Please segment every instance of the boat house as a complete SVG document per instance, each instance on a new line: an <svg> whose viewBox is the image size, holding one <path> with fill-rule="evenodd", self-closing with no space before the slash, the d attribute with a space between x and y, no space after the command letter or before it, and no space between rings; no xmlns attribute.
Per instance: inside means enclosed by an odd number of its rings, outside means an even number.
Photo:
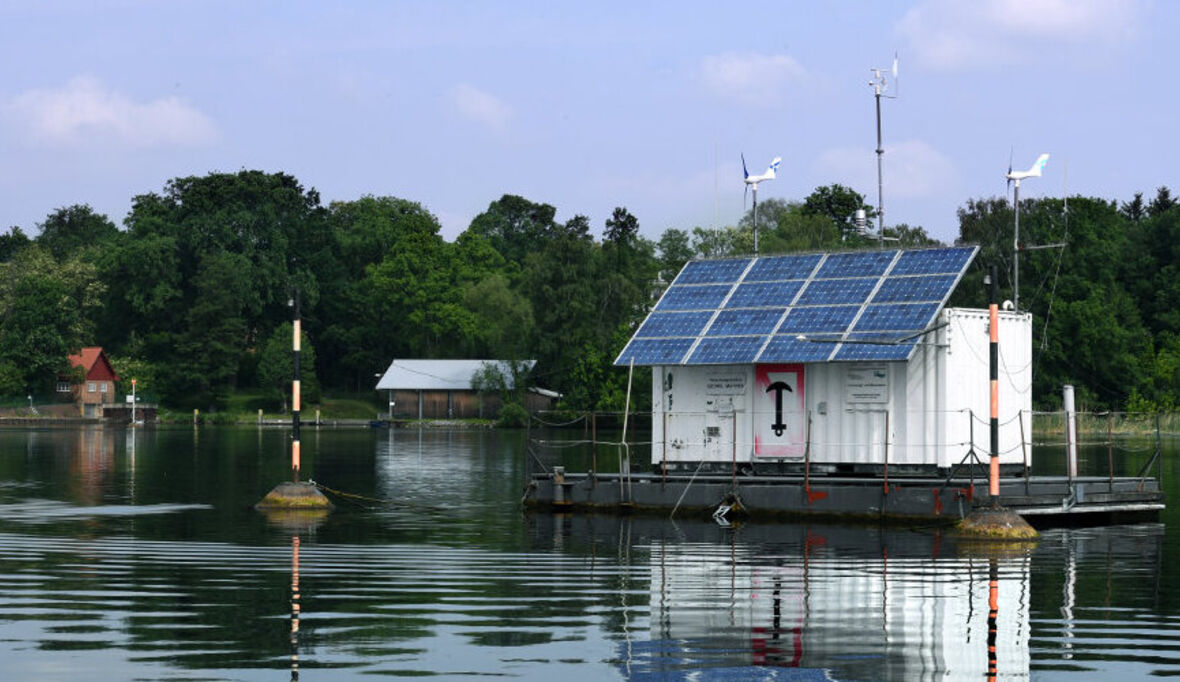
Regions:
<svg viewBox="0 0 1180 682"><path fill-rule="evenodd" d="M803 254L692 261L686 264L617 358L615 365L652 366L652 463L658 471L800 472L806 460L810 474L945 473L975 455L984 460L991 454L988 310L944 307L979 249L973 245L939 248ZM1008 470L1025 467L1024 434L1031 433L1031 314L1007 311L999 314L999 463ZM986 290L982 281L972 282L984 300Z"/></svg>
<svg viewBox="0 0 1180 682"><path fill-rule="evenodd" d="M388 400L388 418L433 419L493 418L498 415L501 405L499 392L476 389L476 375L490 368L502 377L505 389L512 390L516 387L512 363L502 360L467 360L394 359L376 385L377 390L386 392ZM522 393L525 408L530 412L552 409L560 394L531 386ZM528 360L517 363L518 374L530 371L536 360Z"/></svg>

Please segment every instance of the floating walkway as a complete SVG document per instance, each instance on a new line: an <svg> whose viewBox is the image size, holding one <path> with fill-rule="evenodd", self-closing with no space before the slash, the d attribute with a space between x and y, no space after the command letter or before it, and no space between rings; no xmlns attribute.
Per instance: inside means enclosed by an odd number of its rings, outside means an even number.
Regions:
<svg viewBox="0 0 1180 682"><path fill-rule="evenodd" d="M986 479L917 477L905 478L856 477L748 476L630 474L567 474L559 467L547 473L532 476L523 501L528 508L558 512L638 513L684 517L712 516L722 522L743 516L758 519L809 517L871 521L923 521L952 524L967 516L974 508L990 505ZM999 504L1025 517L1034 525L1085 525L1158 519L1165 498L1157 479L1145 477L1039 477L1001 479Z"/></svg>

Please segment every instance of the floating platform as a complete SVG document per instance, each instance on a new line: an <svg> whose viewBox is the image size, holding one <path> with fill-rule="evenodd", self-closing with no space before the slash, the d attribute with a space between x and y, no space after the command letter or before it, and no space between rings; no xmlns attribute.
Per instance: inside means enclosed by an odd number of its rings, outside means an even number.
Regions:
<svg viewBox="0 0 1180 682"><path fill-rule="evenodd" d="M558 512L640 513L691 517L712 516L723 522L740 516L761 519L808 517L870 521L919 521L952 524L967 516L974 508L990 505L987 481L980 478L882 477L748 476L630 474L568 474L556 467L552 472L535 475L529 483L523 502L528 508ZM1081 525L1156 520L1165 506L1164 495L1156 479L1145 477L1086 477L1037 476L1001 479L999 504L1023 516L1034 526Z"/></svg>

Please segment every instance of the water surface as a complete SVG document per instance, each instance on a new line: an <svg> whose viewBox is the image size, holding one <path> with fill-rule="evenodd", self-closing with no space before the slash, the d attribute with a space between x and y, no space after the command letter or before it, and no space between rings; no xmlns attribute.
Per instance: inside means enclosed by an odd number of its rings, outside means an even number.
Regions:
<svg viewBox="0 0 1180 682"><path fill-rule="evenodd" d="M1180 592L1171 588L1167 568L1179 557L1173 510L1158 523L1046 531L1038 543L998 549L972 545L939 528L904 529L814 524L748 524L727 529L705 519L524 515L519 504L530 463L521 432L478 430L310 430L304 433L304 475L349 495L326 519L270 519L250 507L287 474L288 433L282 429L212 428L190 429L0 429L0 677L6 680L344 680L412 677L592 680L625 679L943 680L985 678L989 667L989 625L994 622L996 679L1139 679L1180 674ZM1176 446L1166 450L1165 485L1171 493ZM587 453L573 448L562 456L572 468L583 468Z"/></svg>

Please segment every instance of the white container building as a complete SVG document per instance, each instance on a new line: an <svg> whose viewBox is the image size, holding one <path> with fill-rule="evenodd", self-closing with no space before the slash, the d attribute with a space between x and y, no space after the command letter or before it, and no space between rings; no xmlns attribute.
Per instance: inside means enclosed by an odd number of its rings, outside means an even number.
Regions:
<svg viewBox="0 0 1180 682"><path fill-rule="evenodd" d="M653 465L671 470L750 468L772 471L808 462L812 473L903 473L946 471L977 456L984 463L991 454L988 310L943 307L976 252L975 247L783 256L688 263L615 363L652 366ZM1031 314L1016 312L999 313L999 458L1007 469L1026 463L1024 435L1031 432Z"/></svg>

